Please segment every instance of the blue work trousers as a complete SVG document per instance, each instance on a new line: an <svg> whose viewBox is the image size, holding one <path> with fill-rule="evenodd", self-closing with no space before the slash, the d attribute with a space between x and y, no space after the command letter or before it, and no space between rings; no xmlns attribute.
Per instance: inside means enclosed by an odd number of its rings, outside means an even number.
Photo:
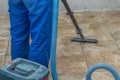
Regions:
<svg viewBox="0 0 120 80"><path fill-rule="evenodd" d="M51 0L9 0L8 2L9 6L10 20L11 28L10 26L11 42L11 54L12 60L19 57L20 58L22 58L30 60L41 64L47 67L48 67L49 60L50 56L50 45L51 45L52 21L53 5L53 1Z"/></svg>

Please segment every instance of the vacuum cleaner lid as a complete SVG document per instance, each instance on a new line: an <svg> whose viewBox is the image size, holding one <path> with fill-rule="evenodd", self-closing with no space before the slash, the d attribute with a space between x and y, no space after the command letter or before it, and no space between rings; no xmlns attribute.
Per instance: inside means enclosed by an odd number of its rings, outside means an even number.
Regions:
<svg viewBox="0 0 120 80"><path fill-rule="evenodd" d="M5 80L43 80L43 78L48 76L49 72L49 70L44 66L39 64L25 59L18 58L14 60L15 61L10 62L1 69L0 70L0 79L3 80L2 78L5 78Z"/></svg>

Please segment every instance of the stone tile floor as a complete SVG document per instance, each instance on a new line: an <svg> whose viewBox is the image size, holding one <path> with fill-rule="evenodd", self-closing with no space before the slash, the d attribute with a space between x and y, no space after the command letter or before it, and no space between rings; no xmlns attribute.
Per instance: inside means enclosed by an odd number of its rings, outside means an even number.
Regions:
<svg viewBox="0 0 120 80"><path fill-rule="evenodd" d="M70 39L74 37L78 37L80 36L75 33L76 31L69 17L65 14L60 14L59 19L59 29L58 33L57 60L57 69L59 77L60 80L85 80L85 75L89 67L90 67L95 64L100 63L106 63L114 67L118 72L120 74L120 30L120 11L107 11L103 12L86 12L76 13L74 14L77 19L78 22L83 31L84 35L88 38L91 38L98 39L99 42L96 44L85 43L71 42ZM11 59L9 55L10 53L10 45L9 24L9 20L7 15L0 15L0 66L2 66ZM103 69L100 69L93 73L92 78L95 80L114 80L114 79L111 74L107 71Z"/></svg>

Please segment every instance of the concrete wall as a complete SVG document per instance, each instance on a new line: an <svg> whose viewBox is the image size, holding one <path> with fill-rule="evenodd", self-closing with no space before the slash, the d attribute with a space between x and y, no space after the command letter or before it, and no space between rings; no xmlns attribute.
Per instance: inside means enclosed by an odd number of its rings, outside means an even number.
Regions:
<svg viewBox="0 0 120 80"><path fill-rule="evenodd" d="M97 11L110 10L120 10L120 0L67 0L73 10L78 12L81 11ZM60 11L61 9L61 11L65 11L65 10L62 4L61 5Z"/></svg>
<svg viewBox="0 0 120 80"><path fill-rule="evenodd" d="M120 0L66 0L68 1L70 5L73 10L78 12L81 11L96 11L111 10L119 10L120 8ZM7 1L9 0L0 0L0 13L3 13L8 11ZM60 9L61 11L65 11L64 7L60 1Z"/></svg>

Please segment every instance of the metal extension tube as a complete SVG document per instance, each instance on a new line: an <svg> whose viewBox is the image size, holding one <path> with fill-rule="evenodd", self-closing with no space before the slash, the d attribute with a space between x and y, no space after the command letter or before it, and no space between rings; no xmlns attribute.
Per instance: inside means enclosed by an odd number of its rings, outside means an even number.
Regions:
<svg viewBox="0 0 120 80"><path fill-rule="evenodd" d="M77 21L74 16L72 11L69 6L69 5L66 0L61 0L63 3L68 13L66 14L69 15L77 31L77 32L80 36L80 38L75 38L71 39L71 41L78 42L83 42L91 43L95 43L99 42L95 39L86 39L83 34L82 31L79 26Z"/></svg>

